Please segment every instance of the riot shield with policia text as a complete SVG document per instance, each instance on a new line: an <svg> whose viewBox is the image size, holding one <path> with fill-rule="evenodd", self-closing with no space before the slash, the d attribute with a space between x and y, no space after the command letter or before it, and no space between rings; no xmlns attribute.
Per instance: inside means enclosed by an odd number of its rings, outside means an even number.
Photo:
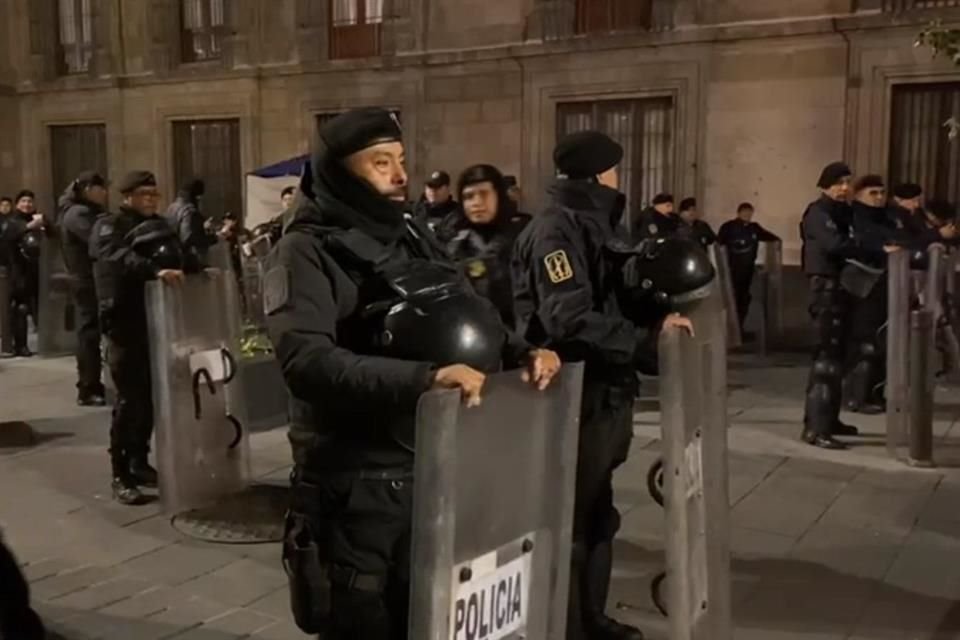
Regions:
<svg viewBox="0 0 960 640"><path fill-rule="evenodd" d="M240 340L240 313L236 283L230 272L212 269L201 274L189 276L181 285L168 285L157 280L147 284L146 294L160 495L165 512L174 514L204 506L224 496L242 491L247 487L250 475L248 438L244 428L245 416L237 414L242 402L230 402Z"/></svg>
<svg viewBox="0 0 960 640"><path fill-rule="evenodd" d="M456 391L433 391L421 397L417 418L410 627L409 637L421 640L450 640L516 638L561 640L565 637L582 375L582 365L566 365L547 390L540 392L523 382L518 370L488 377L482 406L466 409Z"/></svg>

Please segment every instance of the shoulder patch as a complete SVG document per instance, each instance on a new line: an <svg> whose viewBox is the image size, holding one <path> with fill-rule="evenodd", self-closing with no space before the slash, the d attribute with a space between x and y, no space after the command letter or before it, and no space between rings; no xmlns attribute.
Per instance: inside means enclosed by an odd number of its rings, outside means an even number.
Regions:
<svg viewBox="0 0 960 640"><path fill-rule="evenodd" d="M487 272L486 265L483 260L473 260L467 266L467 271L469 276L473 279L478 279L483 277Z"/></svg>
<svg viewBox="0 0 960 640"><path fill-rule="evenodd" d="M826 222L826 227L829 229L833 230L837 230L837 226L834 220L829 218Z"/></svg>
<svg viewBox="0 0 960 640"><path fill-rule="evenodd" d="M286 306L289 301L289 292L290 274L288 269L284 266L278 266L269 270L263 277L263 304L265 315L272 315Z"/></svg>
<svg viewBox="0 0 960 640"><path fill-rule="evenodd" d="M563 250L557 250L545 256L544 261L548 276L550 280L553 284L559 284L573 278L574 273L566 252Z"/></svg>
<svg viewBox="0 0 960 640"><path fill-rule="evenodd" d="M112 235L113 231L113 226L111 223L105 222L101 224L99 231L99 237L106 237Z"/></svg>
<svg viewBox="0 0 960 640"><path fill-rule="evenodd" d="M650 234L655 235L658 233L658 226L655 224L651 224L648 226L648 230Z"/></svg>

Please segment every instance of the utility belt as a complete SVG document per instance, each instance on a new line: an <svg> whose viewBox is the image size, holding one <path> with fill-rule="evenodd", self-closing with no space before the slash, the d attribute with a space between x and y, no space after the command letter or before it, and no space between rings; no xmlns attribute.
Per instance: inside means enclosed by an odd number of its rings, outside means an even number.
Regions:
<svg viewBox="0 0 960 640"><path fill-rule="evenodd" d="M316 474L297 468L291 475L292 492L290 510L286 513L282 558L288 582L292 612L297 626L307 634L321 634L327 631L331 617L332 588L380 594L385 590L387 575L363 574L350 567L332 563L326 555L329 548L328 532L316 530L310 522L311 505L319 502L320 483L326 480L342 479L393 482L409 481L413 479L413 470L404 468L335 472Z"/></svg>

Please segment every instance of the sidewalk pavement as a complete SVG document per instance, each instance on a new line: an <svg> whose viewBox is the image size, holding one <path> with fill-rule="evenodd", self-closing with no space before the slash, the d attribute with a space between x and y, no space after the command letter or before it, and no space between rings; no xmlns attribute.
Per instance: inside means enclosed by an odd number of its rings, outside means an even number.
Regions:
<svg viewBox="0 0 960 640"><path fill-rule="evenodd" d="M867 433L850 452L825 452L797 442L807 359L784 355L770 358L736 357L731 362L730 496L732 509L733 591L737 640L943 640L960 637L960 436L953 432L960 403L949 404L949 392L940 392L937 410L937 470L912 470L888 458L882 438L883 417L844 416ZM283 640L305 638L291 622L278 545L212 545L180 536L155 504L135 509L111 502L106 452L109 412L75 407L72 360L0 361L0 443L11 444L27 422L38 437L34 444L0 447L0 526L27 573L40 613L66 639ZM632 456L616 476L617 500L623 514L610 605L613 615L640 625L653 640L666 639L666 623L651 603L648 583L663 567L663 513L646 493L644 476L660 450L655 386L648 386L636 418ZM264 482L285 483L290 461L284 430L252 435L253 472Z"/></svg>

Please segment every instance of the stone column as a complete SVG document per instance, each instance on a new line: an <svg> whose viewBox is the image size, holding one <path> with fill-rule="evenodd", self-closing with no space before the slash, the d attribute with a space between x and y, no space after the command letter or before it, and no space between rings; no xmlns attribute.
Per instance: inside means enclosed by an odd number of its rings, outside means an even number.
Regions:
<svg viewBox="0 0 960 640"><path fill-rule="evenodd" d="M296 0L296 39L297 47L296 54L299 61L305 63L310 63L327 60L329 56L329 36L328 32L329 8L328 2L316 2L312 0Z"/></svg>
<svg viewBox="0 0 960 640"><path fill-rule="evenodd" d="M257 52L258 42L256 37L259 27L259 10L273 11L277 8L273 6L274 2L266 3L267 6L259 7L263 3L256 0L229 0L225 5L225 31L222 41L222 63L227 68L248 68L256 65L258 58Z"/></svg>

